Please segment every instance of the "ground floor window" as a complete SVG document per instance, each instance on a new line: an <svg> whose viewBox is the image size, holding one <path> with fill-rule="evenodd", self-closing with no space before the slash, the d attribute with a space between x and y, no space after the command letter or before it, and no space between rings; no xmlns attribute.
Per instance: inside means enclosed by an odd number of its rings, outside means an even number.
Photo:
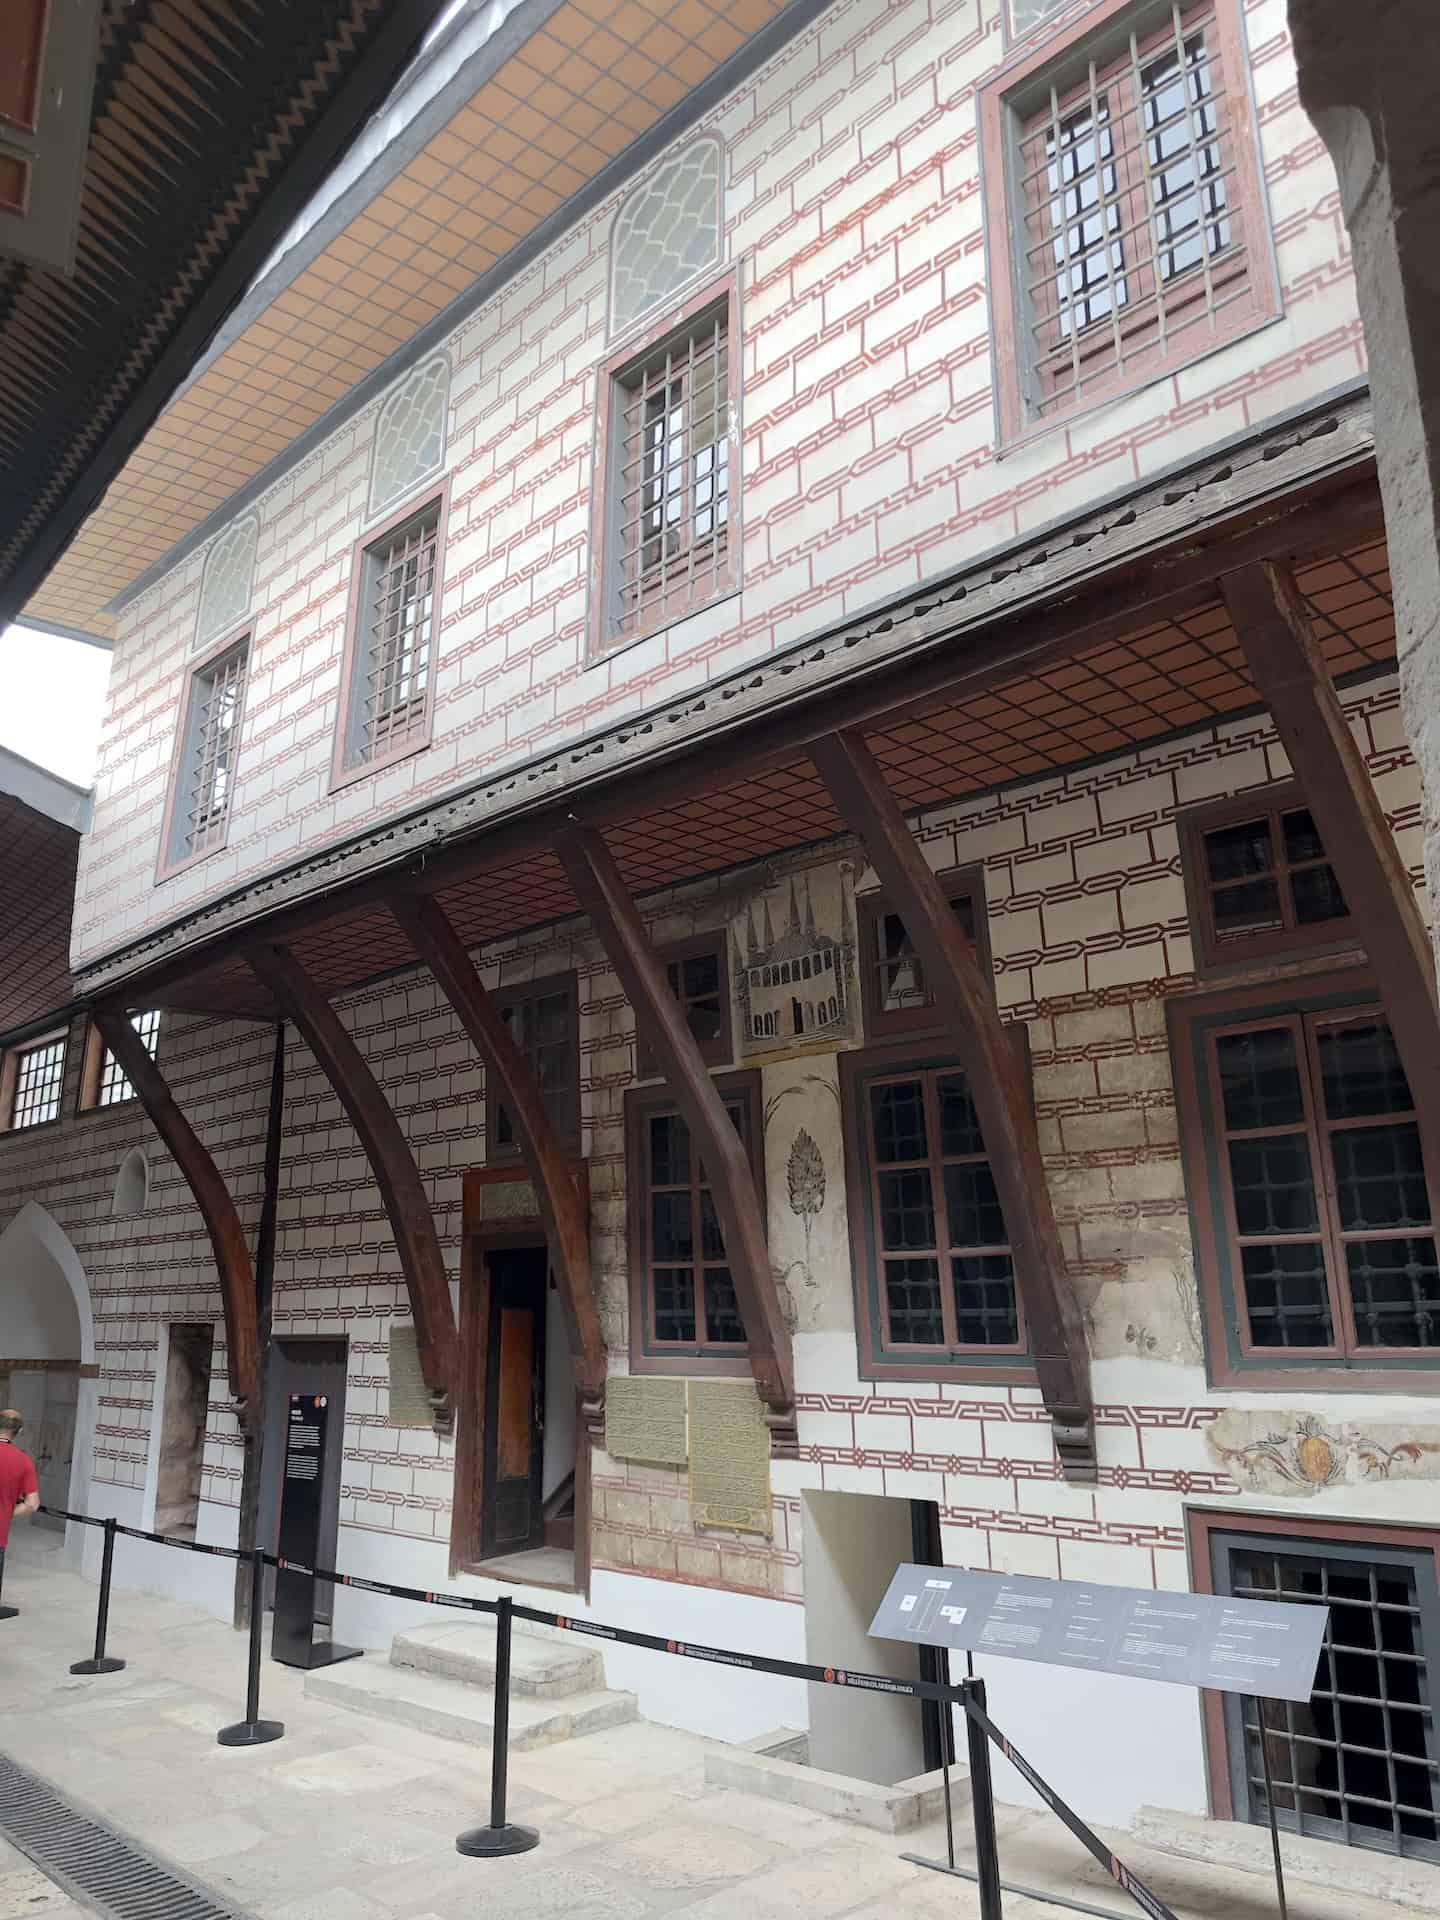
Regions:
<svg viewBox="0 0 1440 1920"><path fill-rule="evenodd" d="M1216 1591L1246 1598L1327 1604L1331 1612L1313 1694L1307 1703L1263 1701L1228 1694L1223 1701L1224 1762L1234 1817L1268 1825L1262 1737L1269 1760L1278 1824L1293 1832L1420 1858L1440 1858L1440 1748L1437 1743L1431 1661L1440 1659L1440 1609L1436 1549L1414 1534L1386 1542L1385 1529L1369 1527L1329 1538L1216 1529L1209 1531L1210 1569Z"/></svg>

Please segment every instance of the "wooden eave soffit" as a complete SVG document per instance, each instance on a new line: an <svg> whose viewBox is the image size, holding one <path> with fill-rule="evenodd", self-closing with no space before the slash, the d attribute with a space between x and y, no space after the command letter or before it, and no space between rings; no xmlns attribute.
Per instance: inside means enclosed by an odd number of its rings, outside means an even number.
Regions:
<svg viewBox="0 0 1440 1920"><path fill-rule="evenodd" d="M247 963L304 1038L359 1136L390 1222L410 1298L422 1371L439 1427L453 1421L458 1368L458 1344L448 1278L427 1195L408 1144L384 1092L333 1007L287 948L258 944L245 952Z"/></svg>
<svg viewBox="0 0 1440 1920"><path fill-rule="evenodd" d="M1289 570L1272 562L1260 562L1224 575L1221 586L1237 637L1301 787L1374 972L1409 1083L1421 1129L1432 1154L1440 1155L1440 1021L1432 945L1409 877Z"/></svg>
<svg viewBox="0 0 1440 1920"><path fill-rule="evenodd" d="M1096 1478L1095 1432L1088 1352L1080 1309L1072 1288L1056 1226L1024 1067L983 977L972 943L962 930L868 747L857 733L833 733L814 742L809 751L838 811L860 843L905 924L969 1082L1005 1217L1040 1390L1051 1419L1055 1448L1066 1480L1088 1484Z"/></svg>
<svg viewBox="0 0 1440 1920"><path fill-rule="evenodd" d="M515 1044L492 996L487 992L465 948L437 900L429 897L395 896L389 902L391 913L440 987L485 1066L496 1078L520 1143L526 1167L533 1179L547 1236L580 1395L593 1409L603 1398L607 1368L604 1342L594 1293L590 1260L588 1211L564 1151L552 1128L533 1071Z"/></svg>
<svg viewBox="0 0 1440 1920"><path fill-rule="evenodd" d="M586 913L631 1004L640 1029L681 1112L705 1166L747 1339L752 1373L772 1426L788 1431L794 1418L794 1380L790 1338L769 1256L765 1222L746 1151L728 1115L635 906L600 833L575 825L556 836L555 847L580 907Z"/></svg>
<svg viewBox="0 0 1440 1920"><path fill-rule="evenodd" d="M259 1349L255 1277L244 1230L224 1177L174 1099L162 1073L123 1007L98 1005L91 1016L105 1044L130 1083L153 1126L181 1172L201 1213L215 1256L225 1323L228 1381L244 1433L254 1436L259 1427Z"/></svg>

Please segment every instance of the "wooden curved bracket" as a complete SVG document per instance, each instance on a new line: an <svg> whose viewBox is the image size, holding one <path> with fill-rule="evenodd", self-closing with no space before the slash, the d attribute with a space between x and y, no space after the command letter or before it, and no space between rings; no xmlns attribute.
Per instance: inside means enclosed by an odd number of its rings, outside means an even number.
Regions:
<svg viewBox="0 0 1440 1920"><path fill-rule="evenodd" d="M727 1112L606 844L595 830L574 826L557 837L556 850L581 908L587 913L643 1029L648 1044L703 1159L748 1340L750 1363L758 1391L774 1420L783 1426L793 1418L794 1392L791 1344L769 1258L765 1225L746 1152Z"/></svg>
<svg viewBox="0 0 1440 1920"><path fill-rule="evenodd" d="M259 1428L259 1349L255 1278L244 1230L223 1176L174 1100L164 1076L123 1009L99 1006L92 1016L104 1042L135 1091L147 1115L184 1178L201 1213L215 1256L225 1321L228 1380L244 1433L254 1435Z"/></svg>
<svg viewBox="0 0 1440 1920"><path fill-rule="evenodd" d="M535 1187L547 1235L580 1394L589 1403L603 1395L606 1376L605 1347L592 1284L587 1213L566 1155L547 1116L536 1080L440 904L430 897L396 896L389 903L392 914L436 980L485 1065L497 1078Z"/></svg>
<svg viewBox="0 0 1440 1920"><path fill-rule="evenodd" d="M410 1148L384 1093L337 1013L291 952L281 947L257 946L246 951L247 962L306 1041L360 1138L391 1224L414 1315L419 1360L440 1423L453 1418L457 1365L457 1337L448 1279L430 1205Z"/></svg>
<svg viewBox="0 0 1440 1920"><path fill-rule="evenodd" d="M1094 1422L1088 1354L1080 1311L1066 1270L1023 1070L979 967L973 945L960 926L869 749L857 733L827 734L808 749L842 817L860 842L905 925L966 1072L1011 1239L1017 1283L1022 1295L1039 1386L1051 1419L1056 1450L1066 1479L1091 1483L1096 1473Z"/></svg>

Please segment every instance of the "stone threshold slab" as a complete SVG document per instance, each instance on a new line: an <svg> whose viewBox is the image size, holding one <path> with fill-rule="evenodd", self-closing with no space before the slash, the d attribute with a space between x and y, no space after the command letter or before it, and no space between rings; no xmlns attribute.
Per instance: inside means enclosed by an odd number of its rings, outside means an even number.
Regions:
<svg viewBox="0 0 1440 1920"><path fill-rule="evenodd" d="M1402 1908L1430 1915L1440 1913L1440 1866L1380 1851L1282 1832L1280 1836L1282 1863L1286 1880L1388 1901ZM1274 1870L1269 1826L1224 1821L1153 1807L1141 1807L1131 1828L1137 1840L1159 1852L1272 1877Z"/></svg>
<svg viewBox="0 0 1440 1920"><path fill-rule="evenodd" d="M943 1777L939 1769L889 1786L846 1776L740 1747L708 1747L705 1754L705 1780L710 1784L782 1801L883 1833L895 1834L909 1830L944 1812ZM961 1766L951 1766L950 1777L952 1807L957 1811L968 1808L971 1799L968 1772Z"/></svg>

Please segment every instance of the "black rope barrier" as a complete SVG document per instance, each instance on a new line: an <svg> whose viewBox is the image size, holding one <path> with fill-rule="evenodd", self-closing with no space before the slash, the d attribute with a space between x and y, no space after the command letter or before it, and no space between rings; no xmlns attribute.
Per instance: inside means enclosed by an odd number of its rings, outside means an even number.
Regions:
<svg viewBox="0 0 1440 1920"><path fill-rule="evenodd" d="M750 1672L867 1692L948 1703L966 1714L981 1920L1002 1920L1000 1875L988 1744L997 1748L1038 1796L1150 1920L1178 1920L1176 1916L1038 1773L989 1717L984 1682L972 1676L955 1685L793 1661L677 1639L515 1604L508 1593L494 1600L396 1584L306 1564L280 1556L188 1541L43 1505L42 1513L105 1529L106 1546L97 1630L97 1660L103 1655L113 1544L116 1535L252 1564L246 1719L220 1731L216 1739L226 1746L260 1745L282 1737L284 1723L258 1717L264 1568L284 1569L319 1581L391 1598L497 1617L490 1821L457 1837L456 1850L471 1857L493 1857L530 1850L540 1842L535 1829L513 1825L506 1816L512 1622L522 1621L611 1643ZM123 1661L100 1666L86 1662L71 1671L119 1671Z"/></svg>

